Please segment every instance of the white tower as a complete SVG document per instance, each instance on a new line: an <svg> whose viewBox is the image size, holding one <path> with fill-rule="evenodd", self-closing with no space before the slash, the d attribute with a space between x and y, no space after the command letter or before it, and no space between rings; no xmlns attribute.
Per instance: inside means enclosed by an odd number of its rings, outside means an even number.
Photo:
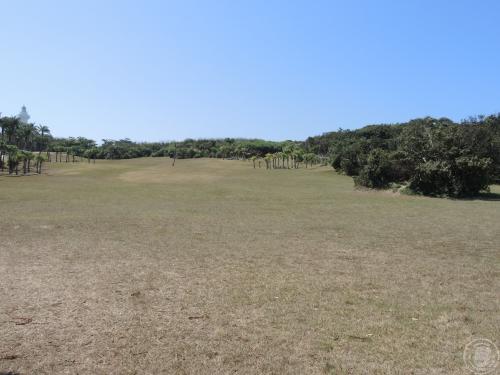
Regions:
<svg viewBox="0 0 500 375"><path fill-rule="evenodd" d="M29 121L30 117L28 113L27 114L26 106L23 105L21 111L18 116L17 116L22 123L27 123Z"/></svg>

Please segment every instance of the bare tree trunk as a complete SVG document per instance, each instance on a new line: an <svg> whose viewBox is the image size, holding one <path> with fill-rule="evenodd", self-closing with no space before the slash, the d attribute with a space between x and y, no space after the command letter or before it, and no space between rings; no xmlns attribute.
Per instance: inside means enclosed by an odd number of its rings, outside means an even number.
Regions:
<svg viewBox="0 0 500 375"><path fill-rule="evenodd" d="M175 163L177 155L176 147L176 143L174 143L174 159L172 165L173 168L175 165Z"/></svg>

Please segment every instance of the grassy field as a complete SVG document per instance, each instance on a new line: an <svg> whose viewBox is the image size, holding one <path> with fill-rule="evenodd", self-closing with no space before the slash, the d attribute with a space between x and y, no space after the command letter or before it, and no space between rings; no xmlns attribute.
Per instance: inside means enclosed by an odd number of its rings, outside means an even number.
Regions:
<svg viewBox="0 0 500 375"><path fill-rule="evenodd" d="M178 160L174 169L167 158L152 158L123 161L49 165L47 173L41 176L0 178L1 241L0 246L0 372L14 371L23 374L251 374L467 374L462 358L463 348L472 338L483 337L499 343L500 333L500 189L495 186L490 196L474 200L437 199L355 190L351 178L335 174L330 168L278 170L253 169L250 162L215 160Z"/></svg>

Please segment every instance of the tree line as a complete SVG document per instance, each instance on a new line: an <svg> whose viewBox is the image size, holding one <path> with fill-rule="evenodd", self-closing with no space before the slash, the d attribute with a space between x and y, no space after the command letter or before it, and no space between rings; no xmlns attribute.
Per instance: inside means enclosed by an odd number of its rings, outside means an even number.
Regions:
<svg viewBox="0 0 500 375"><path fill-rule="evenodd" d="M374 125L351 131L343 130L309 138L305 141L305 148L316 153L328 153L333 169L353 177L356 185L372 188L386 188L392 186L401 186L409 191L426 195L462 197L476 195L482 191L488 191L490 184L500 182L500 115L472 117L459 123L454 122L446 118L425 118L412 120L401 124Z"/></svg>
<svg viewBox="0 0 500 375"><path fill-rule="evenodd" d="M141 157L168 157L181 159L202 158L245 159L249 159L253 156L259 157L280 152L293 146L300 147L301 143L292 141L280 142L267 141L256 139L237 139L233 138L217 139L187 139L183 141L159 142L134 142L129 139L113 140L104 138L98 147L96 142L82 137L76 138L52 138L48 149L53 153L58 152L62 154L91 159L129 159Z"/></svg>
<svg viewBox="0 0 500 375"><path fill-rule="evenodd" d="M98 159L128 159L142 157L169 157L177 159L210 157L214 158L251 160L254 168L279 169L295 169L320 164L329 164L339 173L352 176L356 185L371 188L401 187L411 192L427 195L444 196L472 196L489 189L490 184L500 182L500 114L495 115L472 117L457 124L448 118L424 118L412 120L406 123L371 125L355 130L341 130L307 138L304 142L292 141L276 142L257 139L226 138L222 139L189 139L179 142L134 142L129 139L114 140L104 139L99 146L94 140L82 137L57 138L52 136L46 126L22 123L17 117L0 117L1 134L0 143L0 168L2 173L6 167L10 173L30 173L33 162L36 172L40 174L43 161L58 162L94 161Z"/></svg>
<svg viewBox="0 0 500 375"><path fill-rule="evenodd" d="M42 156L42 151L47 149L49 143L50 131L48 127L43 125L36 125L32 123L23 123L16 117L0 117L0 126L1 130L0 143L0 174L7 170L9 174L14 174L19 175L20 171L24 174L28 174L33 171L40 174L42 170L42 165L45 160L44 154Z"/></svg>

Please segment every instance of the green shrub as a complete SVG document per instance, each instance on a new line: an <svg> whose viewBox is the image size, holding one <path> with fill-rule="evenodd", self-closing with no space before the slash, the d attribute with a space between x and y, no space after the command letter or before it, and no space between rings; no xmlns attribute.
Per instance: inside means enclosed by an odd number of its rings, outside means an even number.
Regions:
<svg viewBox="0 0 500 375"><path fill-rule="evenodd" d="M452 190L452 172L450 167L447 162L439 161L429 161L417 165L413 174L409 182L409 188L415 192L427 195L433 195L437 196L450 194Z"/></svg>
<svg viewBox="0 0 500 375"><path fill-rule="evenodd" d="M454 194L458 196L469 196L476 195L482 191L487 191L490 183L490 173L492 162L490 158L479 158L475 156L463 156L465 157L460 157L455 160L456 164L454 169L453 178Z"/></svg>
<svg viewBox="0 0 500 375"><path fill-rule="evenodd" d="M355 157L354 158L346 157L342 157L340 161L340 168L346 175L350 176L354 176L358 174L360 167Z"/></svg>
<svg viewBox="0 0 500 375"><path fill-rule="evenodd" d="M376 149L371 151L367 158L367 162L360 171L358 177L357 175L354 179L355 184L359 186L363 186L371 188L383 188L388 187L390 183L394 180L393 176L394 172L389 153L381 149Z"/></svg>
<svg viewBox="0 0 500 375"><path fill-rule="evenodd" d="M490 175L491 159L481 158L473 156L464 156L456 159L452 162L446 161L429 161L418 165L410 181L409 187L416 192L428 195L433 195L438 196L443 195L459 197L470 196L476 195L482 191L486 191L490 182Z"/></svg>

